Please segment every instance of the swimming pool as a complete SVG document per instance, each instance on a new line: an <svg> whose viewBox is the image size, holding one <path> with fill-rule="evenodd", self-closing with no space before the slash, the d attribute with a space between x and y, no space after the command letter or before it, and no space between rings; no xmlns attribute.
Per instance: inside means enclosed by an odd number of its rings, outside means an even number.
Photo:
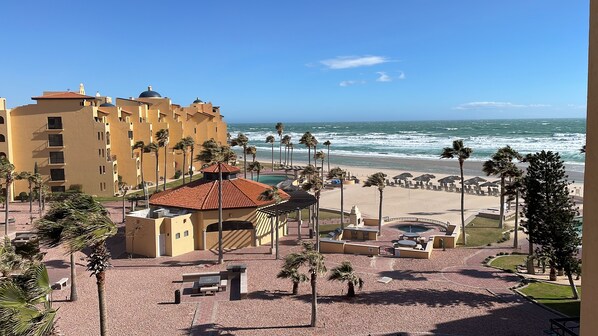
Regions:
<svg viewBox="0 0 598 336"><path fill-rule="evenodd" d="M279 183L285 180L287 180L287 176L285 175L260 175L259 180L258 182L273 186L275 186ZM253 180L257 182L257 176L254 175Z"/></svg>
<svg viewBox="0 0 598 336"><path fill-rule="evenodd" d="M403 225L399 227L399 230L409 233L420 233L425 232L430 230L430 229L424 226L418 225Z"/></svg>

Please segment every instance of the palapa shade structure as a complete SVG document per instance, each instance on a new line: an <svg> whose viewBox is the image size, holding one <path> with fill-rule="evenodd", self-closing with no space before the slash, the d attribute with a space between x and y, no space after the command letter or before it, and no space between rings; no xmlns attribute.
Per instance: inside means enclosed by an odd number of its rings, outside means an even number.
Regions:
<svg viewBox="0 0 598 336"><path fill-rule="evenodd" d="M483 178L477 176L475 177L474 177L464 181L464 184L467 185L474 185L478 186L480 182L486 182L487 180Z"/></svg>
<svg viewBox="0 0 598 336"><path fill-rule="evenodd" d="M407 180L408 178L412 178L413 176L412 174L408 172L403 172L405 173L402 173L393 177L394 180Z"/></svg>

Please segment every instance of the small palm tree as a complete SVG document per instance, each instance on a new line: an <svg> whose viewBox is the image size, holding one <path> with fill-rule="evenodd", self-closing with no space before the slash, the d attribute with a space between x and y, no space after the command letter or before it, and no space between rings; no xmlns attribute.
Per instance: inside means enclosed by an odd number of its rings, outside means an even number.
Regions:
<svg viewBox="0 0 598 336"><path fill-rule="evenodd" d="M154 154L156 159L155 162L155 188L154 192L158 192L159 178L159 145L156 143L152 142L145 146L143 151L146 153L150 153L150 152Z"/></svg>
<svg viewBox="0 0 598 336"><path fill-rule="evenodd" d="M288 146L290 150L290 165L293 166L293 155L294 145L292 142L288 144Z"/></svg>
<svg viewBox="0 0 598 336"><path fill-rule="evenodd" d="M190 162L188 166L189 182L191 182L193 174L193 167L194 153L195 141L192 137L188 136L182 139L186 147L190 149L190 155L189 160ZM184 171L183 169L183 174L187 168L186 166Z"/></svg>
<svg viewBox="0 0 598 336"><path fill-rule="evenodd" d="M341 229L344 229L344 185L343 183L346 176L346 171L342 170L340 167L336 167L331 170L329 170L328 175L328 179L336 179L340 180L340 197L341 225Z"/></svg>
<svg viewBox="0 0 598 336"><path fill-rule="evenodd" d="M523 171L520 169L516 169L518 170L511 171L509 176L511 179L510 183L506 186L505 195L510 200L514 199L515 201L514 238L514 248L517 249L518 247L519 218L519 198L523 185L522 179L523 177ZM533 253L533 244L530 247L530 253Z"/></svg>
<svg viewBox="0 0 598 336"><path fill-rule="evenodd" d="M167 149L169 141L169 130L167 129L161 129L156 132L156 136L157 142L159 147L163 147L164 149L164 179L163 188L164 192L166 190L167 176ZM156 186L156 190L158 189Z"/></svg>
<svg viewBox="0 0 598 336"><path fill-rule="evenodd" d="M15 176L15 180L24 180L28 182L29 196L28 195L29 205L29 211L31 215L32 213L32 207L33 197L32 199L33 193L32 194L33 189L33 185L34 181L33 173L28 171L23 171L19 173Z"/></svg>
<svg viewBox="0 0 598 336"><path fill-rule="evenodd" d="M364 183L363 187L371 187L373 186L378 188L379 194L379 208L378 229L378 235L381 235L382 219L383 191L385 187L385 183L387 175L381 172L378 172L368 177Z"/></svg>
<svg viewBox="0 0 598 336"><path fill-rule="evenodd" d="M468 159L472 153L472 149L463 145L463 140L454 140L452 147L445 147L439 157L449 159L457 157L460 169L461 185L461 220L462 228L463 244L466 245L465 219L464 214L464 178L463 167L464 161Z"/></svg>
<svg viewBox="0 0 598 336"><path fill-rule="evenodd" d="M3 156L4 157L0 157L0 178L4 178L6 187L5 200L5 236L8 236L9 214L10 192L11 186L13 182L17 175L15 172L15 167L7 158Z"/></svg>
<svg viewBox="0 0 598 336"><path fill-rule="evenodd" d="M314 157L314 161L319 160L321 161L321 177L323 181L324 179L324 172L323 165L324 167L324 162L326 155L323 151L319 151L315 153Z"/></svg>
<svg viewBox="0 0 598 336"><path fill-rule="evenodd" d="M118 175L118 184L119 190L121 194L122 200L122 223L125 223L126 217L126 196L129 190L127 183L122 180L122 176Z"/></svg>
<svg viewBox="0 0 598 336"><path fill-rule="evenodd" d="M328 280L334 281L347 282L348 288L347 297L355 297L355 285L362 289L364 282L361 277L356 275L352 265L349 261L344 261L338 266L332 269L330 274Z"/></svg>
<svg viewBox="0 0 598 336"><path fill-rule="evenodd" d="M182 183L185 184L185 178L186 170L185 172L186 160L186 147L183 141L181 140L180 139L172 148L175 150L181 151L183 155L183 168L181 169L182 173Z"/></svg>
<svg viewBox="0 0 598 336"><path fill-rule="evenodd" d="M136 141L132 147L133 150L139 150L140 158L141 178L141 182L143 189L143 191L144 199L148 198L146 194L147 192L145 184L144 176L143 155L145 151L146 146L144 141L140 140L141 141Z"/></svg>
<svg viewBox="0 0 598 336"><path fill-rule="evenodd" d="M256 181L259 182L259 180L260 174L264 167L262 165L259 161L254 161L252 171L255 171L257 175Z"/></svg>
<svg viewBox="0 0 598 336"><path fill-rule="evenodd" d="M275 126L276 131L279 136L279 165L282 165L282 135L284 131L284 124L280 122L278 122Z"/></svg>
<svg viewBox="0 0 598 336"><path fill-rule="evenodd" d="M328 140L323 143L327 148L327 159L328 171L330 171L330 147L332 143Z"/></svg>
<svg viewBox="0 0 598 336"><path fill-rule="evenodd" d="M319 211L320 197L321 191L323 187L323 182L314 166L309 165L302 171L301 175L304 180L303 184L301 186L303 190L307 190L313 192L316 198L315 221L315 228L316 242L315 247L318 252L320 247L319 226Z"/></svg>
<svg viewBox="0 0 598 336"><path fill-rule="evenodd" d="M280 193L280 190L274 186L269 189L264 190L257 198L261 201L270 201L274 200L277 206L282 200ZM275 235L275 259L278 260L279 258L279 214L277 208L275 213L276 219L276 228L274 229Z"/></svg>
<svg viewBox="0 0 598 336"><path fill-rule="evenodd" d="M274 170L274 140L275 140L274 136L270 135L268 135L265 142L271 144L271 155L272 173Z"/></svg>
<svg viewBox="0 0 598 336"><path fill-rule="evenodd" d="M308 166L311 165L311 148L313 145L313 135L309 132L305 132L301 138L300 137L299 143L305 145L308 149Z"/></svg>
<svg viewBox="0 0 598 336"><path fill-rule="evenodd" d="M285 147L284 164L285 166L288 165L288 144L289 144L291 140L291 136L289 135L285 135L281 141L281 142Z"/></svg>
<svg viewBox="0 0 598 336"><path fill-rule="evenodd" d="M300 253L293 253L288 255L285 259L285 268L298 269L303 266L307 266L310 277L310 281L312 290L312 305L311 326L314 327L317 325L317 280L318 276L326 273L326 267L324 263L324 256L315 249L313 244L309 242L303 242L303 251Z"/></svg>
<svg viewBox="0 0 598 336"><path fill-rule="evenodd" d="M292 290L292 295L297 295L298 293L298 288L300 283L302 282L306 282L308 279L306 275L301 273L299 273L298 269L290 268L283 267L279 273L277 274L277 278L287 279L291 280L293 285ZM286 256L289 257L289 255Z"/></svg>
<svg viewBox="0 0 598 336"><path fill-rule="evenodd" d="M246 158L247 146L249 139L243 133L239 133L239 135L235 138L231 140L231 146L238 146L242 147L243 151L244 167L244 178L248 177L247 176L247 163Z"/></svg>
<svg viewBox="0 0 598 336"><path fill-rule="evenodd" d="M257 151L256 147L254 146L248 146L246 149L245 155L252 155L252 162L255 162Z"/></svg>

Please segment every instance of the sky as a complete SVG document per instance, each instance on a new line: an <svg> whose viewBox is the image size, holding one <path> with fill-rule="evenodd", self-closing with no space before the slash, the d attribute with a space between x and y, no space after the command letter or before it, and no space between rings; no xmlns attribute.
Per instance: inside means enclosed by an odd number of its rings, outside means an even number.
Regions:
<svg viewBox="0 0 598 336"><path fill-rule="evenodd" d="M490 1L469 0L289 1L148 1L9 1L1 3L2 25L0 32L0 97L6 97L9 108L33 102L29 99L45 91L78 90L79 83L84 83L87 93L116 97L136 97L149 86L178 105L189 105L196 97L219 106L227 122L355 121L540 118L584 118L586 105L589 0L512 0Z"/></svg>

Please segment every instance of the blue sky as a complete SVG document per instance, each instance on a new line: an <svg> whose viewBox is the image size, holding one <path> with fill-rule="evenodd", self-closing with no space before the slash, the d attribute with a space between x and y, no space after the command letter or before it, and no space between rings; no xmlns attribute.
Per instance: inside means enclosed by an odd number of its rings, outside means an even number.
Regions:
<svg viewBox="0 0 598 336"><path fill-rule="evenodd" d="M31 103L30 97L47 90L76 90L80 82L84 83L88 94L97 92L114 97L136 96L149 85L178 104L187 105L197 97L220 105L228 122L336 121L578 117L585 117L587 69L588 0L539 0L463 1L459 0L363 1L198 1L106 1L96 2L74 1L11 1L0 5L2 24L0 35L0 97L6 97L10 107Z"/></svg>

